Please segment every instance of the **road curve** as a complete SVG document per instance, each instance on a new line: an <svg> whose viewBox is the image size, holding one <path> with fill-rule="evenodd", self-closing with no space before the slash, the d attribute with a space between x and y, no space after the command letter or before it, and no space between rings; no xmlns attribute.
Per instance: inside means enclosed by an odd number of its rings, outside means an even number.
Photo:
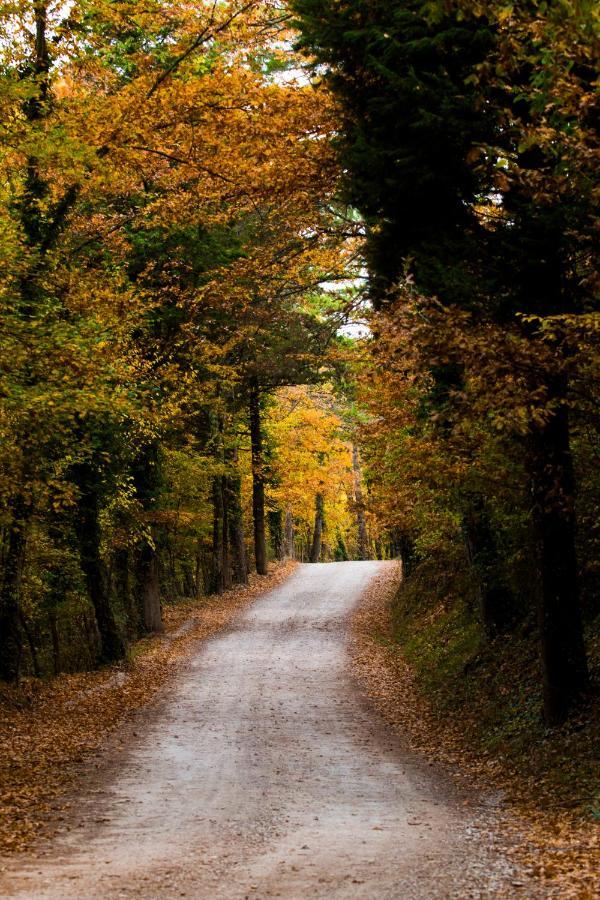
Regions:
<svg viewBox="0 0 600 900"><path fill-rule="evenodd" d="M39 857L21 861L6 873L0 895L18 898L193 898L211 900L337 898L392 899L499 896L512 870L440 774L410 758L361 697L348 672L345 636L348 618L365 589L386 563L352 562L302 566L283 584L257 601L227 632L202 645L166 695L123 731L125 749L112 748L70 815L68 827Z"/></svg>

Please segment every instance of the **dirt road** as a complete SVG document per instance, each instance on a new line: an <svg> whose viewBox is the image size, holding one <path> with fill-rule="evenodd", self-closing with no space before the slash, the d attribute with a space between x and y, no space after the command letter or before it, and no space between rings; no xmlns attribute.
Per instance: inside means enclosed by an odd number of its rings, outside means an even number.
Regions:
<svg viewBox="0 0 600 900"><path fill-rule="evenodd" d="M494 897L516 878L478 816L434 769L411 758L385 729L361 697L348 672L345 635L349 615L366 587L386 563L356 562L300 566L288 581L255 603L228 632L203 645L163 699L119 735L103 755L103 762L65 822L65 831L34 858L22 860L4 875L2 895L21 898L202 898L218 900L245 898L381 898Z"/></svg>

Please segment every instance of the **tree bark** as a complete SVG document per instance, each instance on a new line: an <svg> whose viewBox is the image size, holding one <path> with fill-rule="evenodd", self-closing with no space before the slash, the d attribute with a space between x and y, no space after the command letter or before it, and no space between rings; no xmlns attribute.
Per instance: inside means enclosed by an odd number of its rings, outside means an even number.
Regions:
<svg viewBox="0 0 600 900"><path fill-rule="evenodd" d="M324 522L324 501L322 493L318 492L315 498L315 520L310 558L310 563L318 563L321 555L322 543L322 537Z"/></svg>
<svg viewBox="0 0 600 900"><path fill-rule="evenodd" d="M218 475L213 479L213 526L211 591L219 594L231 588L232 584L231 557L229 535L230 530L228 501L227 480L225 475Z"/></svg>
<svg viewBox="0 0 600 900"><path fill-rule="evenodd" d="M127 620L127 633L129 638L133 640L138 637L140 624L139 618L139 608L134 596L134 592L132 588L131 555L128 547L121 547L114 553L114 583L116 595L126 614Z"/></svg>
<svg viewBox="0 0 600 900"><path fill-rule="evenodd" d="M370 558L369 549L369 543L367 530L364 499L362 489L362 476L359 452L357 445L353 445L352 452L354 484L354 498L356 514L358 538L357 545L357 558L360 560L366 560Z"/></svg>
<svg viewBox="0 0 600 900"><path fill-rule="evenodd" d="M222 512L222 531L221 535L222 543L222 582L224 591L232 588L232 573L231 558L229 514L228 493L227 479L226 475L222 475L219 480L222 500L221 504Z"/></svg>
<svg viewBox="0 0 600 900"><path fill-rule="evenodd" d="M283 527L283 520L282 511L278 509L274 510L268 512L269 531L271 542L271 546L276 559L283 560L285 553Z"/></svg>
<svg viewBox="0 0 600 900"><path fill-rule="evenodd" d="M158 556L156 546L156 534L152 534L152 539L143 536L140 547L136 573L137 593L143 627L146 632L164 632L162 617ZM132 468L137 497L148 518L157 505L161 482L160 448L156 441L142 447Z"/></svg>
<svg viewBox="0 0 600 900"><path fill-rule="evenodd" d="M252 459L254 541L256 570L259 575L266 575L268 571L265 526L265 486L264 463L260 408L260 391L257 378L253 378L250 383L249 402L249 412Z"/></svg>
<svg viewBox="0 0 600 900"><path fill-rule="evenodd" d="M144 631L150 633L162 633L164 629L162 613L158 556L156 549L148 540L144 540L140 552L138 567L138 582L140 590L140 599L141 613Z"/></svg>
<svg viewBox="0 0 600 900"><path fill-rule="evenodd" d="M26 637L29 648L34 677L41 678L41 673L34 634L28 623L23 611L21 609L20 614L21 623L23 631Z"/></svg>
<svg viewBox="0 0 600 900"><path fill-rule="evenodd" d="M470 494L468 505L462 517L462 523L470 566L474 575L479 616L486 636L490 640L507 630L512 622L514 609L514 599L508 587L501 582L501 569L502 565L489 515L484 498L478 494Z"/></svg>
<svg viewBox="0 0 600 900"><path fill-rule="evenodd" d="M60 640L57 624L56 610L52 608L48 612L48 620L52 646L53 660L53 672L54 676L59 676L61 669Z"/></svg>
<svg viewBox="0 0 600 900"><path fill-rule="evenodd" d="M228 510L229 537L232 559L233 577L236 584L248 584L248 567L247 563L241 494L241 478L234 469L226 478L226 503ZM231 467L237 467L238 459L237 451L235 448L231 453Z"/></svg>
<svg viewBox="0 0 600 900"><path fill-rule="evenodd" d="M550 726L558 725L565 720L574 702L588 686L589 679L579 599L575 537L574 486L573 466L570 450L568 413L564 400L566 393L566 380L557 377L551 385L551 394L557 405L552 417L533 434L530 465L534 507L534 519L540 548L541 586L538 618L540 629L545 721Z"/></svg>
<svg viewBox="0 0 600 900"><path fill-rule="evenodd" d="M81 568L84 575L89 596L94 610L100 638L100 661L108 663L121 659L125 653L125 645L115 621L109 598L107 573L100 553L101 533L99 517L100 505L97 486L98 474L94 466L84 462L74 468L74 478L79 490L79 497L77 507L77 533Z"/></svg>
<svg viewBox="0 0 600 900"><path fill-rule="evenodd" d="M289 559L295 559L294 521L293 513L289 507L286 511L284 537L284 547L285 557Z"/></svg>
<svg viewBox="0 0 600 900"><path fill-rule="evenodd" d="M9 529L8 543L4 566L3 580L0 595L0 679L9 682L19 682L22 652L21 603L21 584L27 539L26 535L29 516L29 509L23 495L20 491L14 499L12 505L12 519Z"/></svg>

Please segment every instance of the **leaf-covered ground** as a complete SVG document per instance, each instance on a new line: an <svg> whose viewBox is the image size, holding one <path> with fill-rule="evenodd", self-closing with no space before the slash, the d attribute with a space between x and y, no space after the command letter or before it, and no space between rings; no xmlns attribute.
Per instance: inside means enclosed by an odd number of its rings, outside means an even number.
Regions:
<svg viewBox="0 0 600 900"><path fill-rule="evenodd" d="M187 657L198 641L208 638L230 623L234 616L260 594L273 588L287 577L296 564L289 562L272 569L267 577L251 576L248 587L238 587L221 595L167 606L165 610L165 634L144 639L132 646L127 664L94 672L63 675L49 682L29 680L17 689L2 688L0 701L0 854L26 850L42 829L50 829L61 821L64 793L75 785L84 767L94 766L94 756L106 736L141 707L149 703Z"/></svg>
<svg viewBox="0 0 600 900"><path fill-rule="evenodd" d="M372 698L388 722L406 738L412 748L445 764L463 782L481 791L500 793L499 827L514 833L513 852L546 885L549 895L587 900L600 896L600 829L590 802L598 788L597 749L600 745L597 713L589 707L565 729L537 737L528 747L527 742L484 741L486 715L491 718L491 692L480 692L476 703L453 705L451 716L433 692L433 683L425 673L430 659L424 659L425 648L412 646L405 652L399 642L396 602L400 578L399 569L394 574L386 572L371 587L353 621L353 668L366 693ZM447 692L457 692L447 671ZM435 612L429 611L429 626L435 631ZM484 659L477 678L486 680ZM450 635L436 635L436 640L450 642ZM510 660L502 678L510 679Z"/></svg>

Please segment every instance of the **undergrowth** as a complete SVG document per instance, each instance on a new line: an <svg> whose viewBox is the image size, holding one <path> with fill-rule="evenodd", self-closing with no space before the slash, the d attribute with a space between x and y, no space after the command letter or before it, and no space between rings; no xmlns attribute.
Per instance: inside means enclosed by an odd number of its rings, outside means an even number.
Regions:
<svg viewBox="0 0 600 900"><path fill-rule="evenodd" d="M484 637L462 576L442 569L440 560L423 562L401 586L392 606L392 638L413 670L416 684L439 723L459 732L471 749L491 762L497 762L505 769L508 792L541 808L563 809L582 819L600 817L600 720L597 689L600 666L600 630L598 620L587 624L587 640L593 688L564 727L549 730L543 724L536 627L530 616L524 617L510 632L489 641Z"/></svg>

